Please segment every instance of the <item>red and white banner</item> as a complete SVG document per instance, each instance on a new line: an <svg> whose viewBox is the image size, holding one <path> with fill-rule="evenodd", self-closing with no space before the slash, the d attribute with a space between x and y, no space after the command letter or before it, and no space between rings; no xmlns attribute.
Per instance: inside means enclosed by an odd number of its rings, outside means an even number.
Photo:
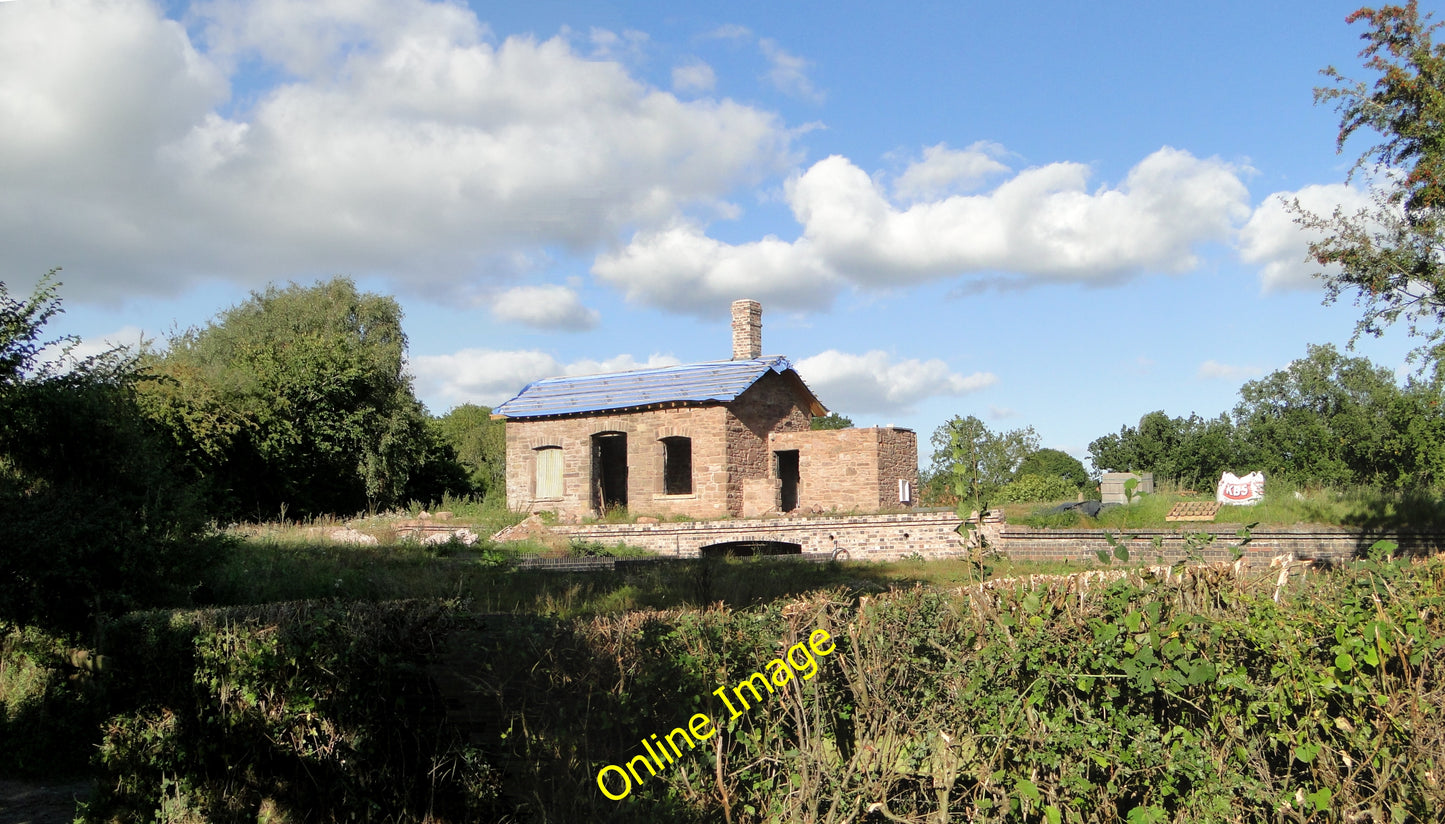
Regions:
<svg viewBox="0 0 1445 824"><path fill-rule="evenodd" d="M1265 478L1262 472L1257 471L1240 477L1228 472L1223 473L1216 489L1216 501L1221 504L1244 505L1254 505L1263 499Z"/></svg>

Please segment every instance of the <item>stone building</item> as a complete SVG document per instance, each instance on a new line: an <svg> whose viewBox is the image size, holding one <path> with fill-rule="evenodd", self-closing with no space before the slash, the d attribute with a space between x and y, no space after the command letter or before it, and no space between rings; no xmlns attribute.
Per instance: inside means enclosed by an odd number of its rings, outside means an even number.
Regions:
<svg viewBox="0 0 1445 824"><path fill-rule="evenodd" d="M782 356L762 356L760 304L745 299L732 304L732 360L586 376L550 378L534 382L493 411L505 420L507 502L511 508L533 512L549 510L568 520L598 515L617 506L639 513L704 519L829 510L870 512L910 507L917 482L917 442L912 430L887 428L810 431L811 418L828 412Z"/></svg>

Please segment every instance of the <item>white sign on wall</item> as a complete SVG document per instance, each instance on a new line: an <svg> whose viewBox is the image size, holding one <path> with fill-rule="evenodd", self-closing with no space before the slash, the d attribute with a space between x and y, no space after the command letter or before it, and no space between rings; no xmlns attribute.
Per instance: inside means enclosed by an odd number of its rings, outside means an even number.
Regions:
<svg viewBox="0 0 1445 824"><path fill-rule="evenodd" d="M1242 505L1254 505L1263 499L1265 479L1263 472L1256 471L1240 477L1228 472L1223 473L1216 489L1216 501L1221 504Z"/></svg>

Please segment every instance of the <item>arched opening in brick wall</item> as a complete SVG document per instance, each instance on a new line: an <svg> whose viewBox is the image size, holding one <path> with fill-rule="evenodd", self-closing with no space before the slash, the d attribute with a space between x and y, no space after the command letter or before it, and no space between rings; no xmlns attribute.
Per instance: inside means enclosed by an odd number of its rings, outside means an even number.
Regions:
<svg viewBox="0 0 1445 824"><path fill-rule="evenodd" d="M700 552L701 557L745 557L765 555L777 555L802 554L801 544L779 541L744 540L719 543L701 547Z"/></svg>

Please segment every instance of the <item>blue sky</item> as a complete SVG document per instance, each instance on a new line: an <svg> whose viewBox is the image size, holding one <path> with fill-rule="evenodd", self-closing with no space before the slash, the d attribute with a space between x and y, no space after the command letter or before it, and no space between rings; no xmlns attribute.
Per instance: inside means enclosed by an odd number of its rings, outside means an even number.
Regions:
<svg viewBox="0 0 1445 824"><path fill-rule="evenodd" d="M1277 206L1282 194L1322 210L1361 202L1344 177L1360 145L1335 154L1336 114L1311 102L1326 64L1358 76L1359 31L1344 22L1354 3L730 3L436 3L425 0L280 0L161 4L139 0L11 0L0 7L0 278L22 293L48 268L62 266L66 312L55 328L97 345L201 324L265 284L346 275L403 303L417 393L436 414L465 401L495 405L538 377L729 357L728 303L744 296L764 303L764 351L789 356L826 405L864 425L895 423L927 435L953 414L975 414L997 430L1032 425L1045 444L1085 457L1088 442L1152 411L1213 416L1233 407L1239 385L1304 355L1306 343L1347 343L1356 315L1350 304L1326 307L1303 259L1306 240ZM1400 332L1358 350L1399 371L1410 343Z"/></svg>

